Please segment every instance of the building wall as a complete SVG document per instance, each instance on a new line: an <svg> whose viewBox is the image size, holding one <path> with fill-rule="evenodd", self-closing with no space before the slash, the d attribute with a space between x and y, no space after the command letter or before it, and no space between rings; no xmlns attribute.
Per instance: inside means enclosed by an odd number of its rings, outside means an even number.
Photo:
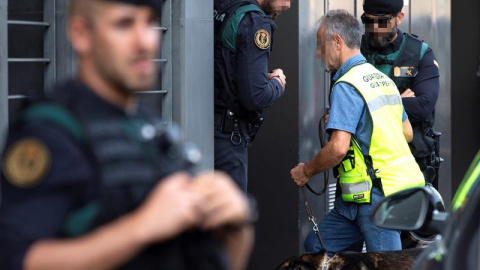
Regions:
<svg viewBox="0 0 480 270"><path fill-rule="evenodd" d="M451 87L452 55L450 42L451 24L451 6L449 0L410 0L408 8L409 12L407 19L409 21L407 30L411 33L417 35L431 47L439 64L440 78L439 77L440 85L439 97L435 109L435 124L434 129L442 134L440 138L440 153L444 161L440 166L438 189L442 195L447 206L450 205L451 198L453 194L452 189L452 174L452 163L454 160L452 153L452 109L451 96L455 90Z"/></svg>
<svg viewBox="0 0 480 270"><path fill-rule="evenodd" d="M298 190L291 180L289 171L298 161L298 143L299 129L298 125L299 109L299 66L298 53L299 49L298 40L298 11L299 1L292 1L291 9L280 15L277 20L278 28L275 33L269 69L282 68L286 76L287 83L285 95L274 103L272 107L265 109L265 120L258 135L249 150L249 192L257 199L259 211L259 220L256 226L256 242L248 269L273 269L287 257L297 254L298 230Z"/></svg>
<svg viewBox="0 0 480 270"><path fill-rule="evenodd" d="M195 143L204 156L200 165L200 169L213 169L213 47L213 0L205 1L198 1L184 0L180 1L168 0L171 4L172 30L172 57L173 73L172 77L173 85L172 89L173 99L172 111L173 115L173 121L177 123L182 127L184 138L189 141Z"/></svg>

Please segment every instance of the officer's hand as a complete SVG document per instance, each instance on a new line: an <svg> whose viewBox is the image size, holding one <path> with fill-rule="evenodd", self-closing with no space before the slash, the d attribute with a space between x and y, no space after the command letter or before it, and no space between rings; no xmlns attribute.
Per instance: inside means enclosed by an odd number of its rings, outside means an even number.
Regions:
<svg viewBox="0 0 480 270"><path fill-rule="evenodd" d="M323 118L325 124L327 124L328 123L329 115L330 114L326 114Z"/></svg>
<svg viewBox="0 0 480 270"><path fill-rule="evenodd" d="M415 93L410 89L406 89L401 95L402 98L409 97L415 97Z"/></svg>
<svg viewBox="0 0 480 270"><path fill-rule="evenodd" d="M309 180L309 178L305 173L305 163L300 163L290 171L293 181L300 187L304 186Z"/></svg>
<svg viewBox="0 0 480 270"><path fill-rule="evenodd" d="M284 74L282 69L275 69L268 73L267 75L267 79L272 80L270 79L275 79L279 81L284 89L285 91L286 81L286 77Z"/></svg>
<svg viewBox="0 0 480 270"><path fill-rule="evenodd" d="M246 197L230 177L223 173L215 171L217 172L208 172L201 174L194 179L194 188L201 197L201 201L200 205L203 215L203 221L201 225L203 229L214 229L226 225L239 225L244 224L249 221L251 213L248 202Z"/></svg>
<svg viewBox="0 0 480 270"><path fill-rule="evenodd" d="M178 173L164 179L157 184L143 204L133 214L135 218L133 232L138 234L140 239L147 244L172 238L184 231L189 229L199 224L201 220L201 211L197 208L200 202L200 198L193 188L190 175L183 173Z"/></svg>

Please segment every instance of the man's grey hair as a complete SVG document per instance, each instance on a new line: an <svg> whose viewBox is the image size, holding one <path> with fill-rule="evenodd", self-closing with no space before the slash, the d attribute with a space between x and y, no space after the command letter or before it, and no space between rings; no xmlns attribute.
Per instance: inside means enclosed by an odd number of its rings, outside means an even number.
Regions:
<svg viewBox="0 0 480 270"><path fill-rule="evenodd" d="M325 15L321 17L317 24L317 31L323 26L325 26L325 35L326 41L331 41L334 35L337 34L343 39L348 48L352 49L356 48L356 49L360 48L362 33L363 35L363 30L361 25L359 21L345 10L340 9L336 10L332 10L328 11Z"/></svg>

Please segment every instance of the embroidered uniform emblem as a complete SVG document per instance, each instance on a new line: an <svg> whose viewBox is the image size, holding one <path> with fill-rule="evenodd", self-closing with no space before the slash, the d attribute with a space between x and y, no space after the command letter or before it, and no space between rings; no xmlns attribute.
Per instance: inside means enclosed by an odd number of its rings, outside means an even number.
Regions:
<svg viewBox="0 0 480 270"><path fill-rule="evenodd" d="M263 50L269 48L271 40L270 35L267 30L263 29L261 29L257 31L254 36L254 40L257 47Z"/></svg>
<svg viewBox="0 0 480 270"><path fill-rule="evenodd" d="M415 77L418 73L418 67L414 66L407 66L401 67L395 66L393 69L393 73L394 77Z"/></svg>
<svg viewBox="0 0 480 270"><path fill-rule="evenodd" d="M42 142L36 139L30 138L24 138L14 143L6 152L3 162L3 171L6 178L11 184L17 187L24 188L32 187L36 185L44 178L50 167L51 160L49 151L46 145Z"/></svg>
<svg viewBox="0 0 480 270"><path fill-rule="evenodd" d="M400 67L394 67L394 75L395 77L399 77L400 75Z"/></svg>

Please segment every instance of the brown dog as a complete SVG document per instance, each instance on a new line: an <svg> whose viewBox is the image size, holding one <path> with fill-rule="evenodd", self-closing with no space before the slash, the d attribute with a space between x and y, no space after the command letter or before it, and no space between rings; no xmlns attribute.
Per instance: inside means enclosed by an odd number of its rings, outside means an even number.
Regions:
<svg viewBox="0 0 480 270"><path fill-rule="evenodd" d="M353 252L346 251L337 253L327 262L327 254L325 250L315 253L308 253L298 257L292 257L283 262L275 269L280 270L321 270L323 269L336 270L406 270L411 269L415 260L423 249L419 248L396 251L389 251L365 253ZM327 264L326 268L323 267Z"/></svg>

